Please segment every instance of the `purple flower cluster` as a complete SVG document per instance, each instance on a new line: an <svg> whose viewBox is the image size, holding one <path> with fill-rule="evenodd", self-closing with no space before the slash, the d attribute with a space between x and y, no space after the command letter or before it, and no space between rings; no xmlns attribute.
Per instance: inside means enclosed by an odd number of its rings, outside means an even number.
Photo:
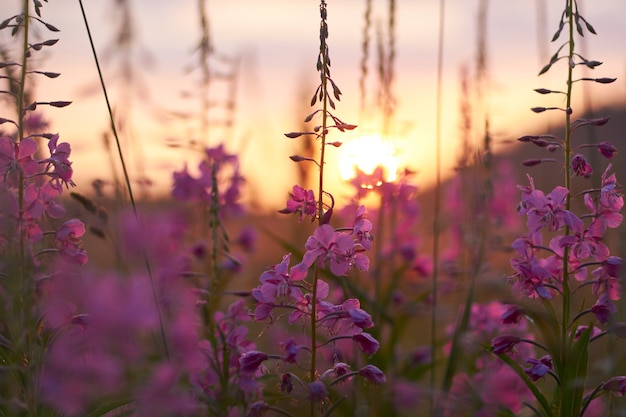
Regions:
<svg viewBox="0 0 626 417"><path fill-rule="evenodd" d="M59 134L37 133L18 142L15 136L0 136L0 217L0 246L5 250L16 250L23 238L27 250L34 256L39 253L56 252L72 263L83 264L87 261L87 255L82 246L80 239L85 232L85 227L79 219L72 219L62 224L51 231L47 230L49 223L64 218L66 209L59 203L59 199L65 188L73 186L71 161L69 159L71 148L67 142L58 143ZM50 156L38 159L39 149L36 139L40 137L47 139ZM52 242L44 242L44 235L54 235ZM35 264L41 262L36 258L32 258Z"/></svg>

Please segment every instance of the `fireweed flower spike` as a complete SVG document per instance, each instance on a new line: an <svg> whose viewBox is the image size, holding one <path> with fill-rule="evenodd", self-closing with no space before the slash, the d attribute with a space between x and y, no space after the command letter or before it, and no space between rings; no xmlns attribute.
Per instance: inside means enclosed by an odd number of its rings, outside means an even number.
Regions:
<svg viewBox="0 0 626 417"><path fill-rule="evenodd" d="M588 345L602 334L601 328L612 322L612 316L618 311L614 302L621 294L618 273L612 266L621 262L610 255L610 247L603 241L607 230L619 226L624 218L619 212L623 206L623 197L609 163L601 176L600 188L588 187L581 192L576 189L578 182L592 178L593 169L586 156L581 152L583 148L595 147L607 159L611 159L617 149L609 142L574 146L573 135L580 126L603 126L610 118L586 119L571 119L576 112L572 107L574 83L579 82L613 83L613 78L575 78L574 74L581 65L594 68L602 63L588 60L575 51L575 35L596 34L595 29L580 15L577 0L567 0L553 42L565 33L567 39L541 71L540 75L548 71L558 60L567 60L567 90L563 92L566 102L563 108L565 119L565 134L562 139L547 135L522 137L520 141L534 144L550 151L562 150L560 162L565 173L563 185L557 185L548 195L536 188L532 178L528 175L529 185L519 187L523 195L517 212L527 218L528 234L515 240L512 245L516 255L510 262L515 274L510 277L517 295L537 300L529 300L525 313L536 327L542 343L527 341L541 347L549 354L539 359L525 357L525 363L531 366L523 369L515 362L521 362L512 353L522 339L501 335L492 340L492 351L520 375L534 395L537 402L532 407L538 415L561 417L582 415L598 391L584 398L589 356ZM535 382L548 373L554 376L557 385L555 398L551 400ZM608 388L623 394L619 379L611 379ZM597 326L580 326L579 322L591 318L588 313L593 313ZM515 322L520 313L510 309L504 320ZM536 107L531 110L538 113L557 109L552 107ZM562 93L541 87L535 91L541 94ZM580 212L574 212L574 199L579 200ZM550 236L550 242L543 242L545 234ZM592 295L582 294L583 290L590 291ZM591 266L598 266L590 272Z"/></svg>
<svg viewBox="0 0 626 417"><path fill-rule="evenodd" d="M42 106L50 106L53 110L70 105L68 101L33 101L34 87L39 77L54 78L61 74L36 69L42 59L40 51L47 51L59 41L51 36L59 30L42 18L43 2L24 1L17 14L0 22L4 42L0 59L4 87L0 92L4 102L3 111L13 113L0 115L0 251L3 255L0 261L0 303L1 307L0 350L5 375L0 382L0 413L6 415L25 414L36 415L40 407L45 355L53 355L57 333L52 336L42 304L46 284L59 279L66 265L79 266L87 263L87 255L80 242L86 230L84 224L77 219L65 220L66 211L60 198L65 189L74 185L70 146L67 142L58 143L59 135L47 132L48 124L36 109ZM89 321L69 307L65 313L83 326ZM78 348L70 343L65 345L65 358L69 357ZM74 366L77 375L87 376L89 364L84 367ZM111 377L102 383L104 391L114 379L115 370L111 367ZM58 401L72 402L72 398L62 399L63 388L59 386ZM104 360L94 367L107 368L109 364ZM100 357L96 352L91 358L96 362ZM67 405L75 411L80 404ZM80 397L82 388L75 389ZM45 138L49 146L45 150Z"/></svg>
<svg viewBox="0 0 626 417"><path fill-rule="evenodd" d="M305 117L305 124L319 117L321 122L308 131L286 133L286 137L296 140L310 134L321 141L319 158L292 156L291 160L297 163L313 163L319 170L318 191L308 190L299 185L294 185L284 208L278 212L285 214L297 213L299 223L307 216L317 221L317 227L305 243L302 261L291 267L292 254L285 255L280 263L271 267L260 276L260 283L252 292L256 304L253 317L258 321L269 320L273 325L286 315L287 324L305 326L304 340L287 337L278 343L281 349L282 373L279 384L281 392L295 396L306 396L311 417L333 405L335 394L323 380L330 374L347 380L350 367L339 359L355 349L344 346L348 342L370 355L378 350L379 342L362 330L374 326L371 316L361 308L359 300L350 298L335 305L336 292L332 291L328 281L321 279L322 270L327 268L331 274L342 279L354 268L364 271L369 268L369 258L363 253L371 247L373 225L367 218L367 208L359 207L350 227L335 228L331 224L334 208L334 198L324 187L324 173L326 145L338 146L339 142L330 142L326 139L334 129L342 132L356 127L343 121L329 110L335 108L335 100L340 101L341 91L331 77L329 51L327 42L328 34L326 1L320 1L320 46L317 63L320 81L311 101L311 107L318 103L322 106ZM240 357L240 367L248 373L257 372L263 362L273 356L251 349ZM374 367L364 367L362 375L378 385L386 380L382 371ZM305 356L309 357L307 375L297 376ZM331 371L321 371L322 366L327 367L326 358L332 358ZM304 393L292 384L293 380L309 382L300 384L306 392ZM286 367L293 367L295 372L283 372ZM321 357L321 350L331 353Z"/></svg>

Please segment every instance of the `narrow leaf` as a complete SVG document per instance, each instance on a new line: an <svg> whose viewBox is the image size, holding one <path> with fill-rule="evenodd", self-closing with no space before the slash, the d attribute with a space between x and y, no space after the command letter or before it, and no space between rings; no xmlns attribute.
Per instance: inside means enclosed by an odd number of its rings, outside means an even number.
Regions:
<svg viewBox="0 0 626 417"><path fill-rule="evenodd" d="M562 401L563 416L574 416L578 415L582 405L585 386L584 383L586 379L588 358L588 349L590 336L593 329L593 325L589 325L582 333L574 344L567 358L567 363L565 363L561 380L564 390Z"/></svg>
<svg viewBox="0 0 626 417"><path fill-rule="evenodd" d="M505 354L496 355L507 364L523 381L533 394L533 395L541 407L544 413L543 415L547 417L553 417L552 410L549 403L545 397L539 389L531 380L526 374L519 364Z"/></svg>

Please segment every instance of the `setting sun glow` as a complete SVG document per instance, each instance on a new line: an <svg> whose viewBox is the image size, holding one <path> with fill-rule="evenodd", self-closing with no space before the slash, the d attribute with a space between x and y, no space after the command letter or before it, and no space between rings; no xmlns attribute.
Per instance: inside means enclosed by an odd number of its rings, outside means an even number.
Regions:
<svg viewBox="0 0 626 417"><path fill-rule="evenodd" d="M366 174L372 174L378 166L383 168L384 180L390 182L396 180L397 162L394 149L389 142L385 141L376 135L370 135L353 139L342 145L339 159L340 173L343 180L348 180L353 179L356 175L357 169ZM363 187L369 188L375 184L364 184ZM379 186L381 183L375 185Z"/></svg>

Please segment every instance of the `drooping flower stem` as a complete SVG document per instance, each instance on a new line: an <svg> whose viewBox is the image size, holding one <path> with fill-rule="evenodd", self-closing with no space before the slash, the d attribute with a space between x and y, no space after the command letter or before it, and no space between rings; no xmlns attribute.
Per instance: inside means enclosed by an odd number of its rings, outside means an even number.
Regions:
<svg viewBox="0 0 626 417"><path fill-rule="evenodd" d="M82 0L78 0L93 56L107 108L112 132L115 139L117 149L125 180L127 190L133 213L137 222L140 222L140 220L135 201L133 191L121 146L121 141L120 141L111 106L106 86L93 40L88 20L84 8ZM159 319L160 335L165 355L169 358L169 352L160 303L155 281L147 254L144 249L143 259L150 280L153 298L158 314Z"/></svg>

